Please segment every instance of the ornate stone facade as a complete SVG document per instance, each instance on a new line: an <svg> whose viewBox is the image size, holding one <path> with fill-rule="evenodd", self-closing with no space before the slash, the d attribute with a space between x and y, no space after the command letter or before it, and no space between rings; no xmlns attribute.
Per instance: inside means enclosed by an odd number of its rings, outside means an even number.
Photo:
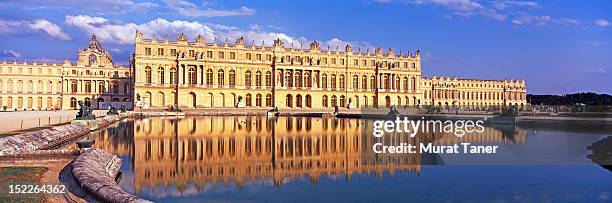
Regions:
<svg viewBox="0 0 612 203"><path fill-rule="evenodd" d="M114 66L111 54L101 45L94 35L86 48L79 51L77 63L73 64L69 60L65 60L63 64L55 64L43 62L20 62L16 61L10 62L5 61L0 64L0 108L8 110L44 110L73 109L78 108L77 101L83 101L95 108L101 107L101 103L116 102L120 104L124 102L130 103L133 94L132 70L127 66Z"/></svg>
<svg viewBox="0 0 612 203"><path fill-rule="evenodd" d="M234 44L227 44L207 43L203 36L197 36L195 42L189 42L186 35L180 34L176 41L166 40L144 39L143 33L137 31L135 45L135 104L136 108L153 109L167 108L177 104L180 108L235 107L268 108L277 106L281 109L295 109L307 111L310 109L329 110L336 106L354 108L369 106L410 106L438 104L491 106L495 105L526 104L525 87L524 81L505 81L422 78L421 59L419 51L413 53L395 54L393 49L388 49L385 54L379 47L372 52L353 51L352 46L345 46L344 50L332 49L321 50L317 41L312 42L308 49L289 47L279 39L275 40L272 47L265 47L264 43L245 45L244 38L238 38ZM438 92L447 94L438 96Z"/></svg>
<svg viewBox="0 0 612 203"><path fill-rule="evenodd" d="M313 41L307 49L290 47L277 38L270 47L255 44L245 45L244 38L240 37L232 44L207 43L203 36L197 36L194 42L189 42L186 35L180 34L176 41L144 39L142 32L136 32L135 53L131 62L134 67L114 66L112 56L98 41L94 35L86 48L79 51L77 63L73 64L67 60L62 64L14 62L1 62L0 67L0 107L9 110L44 110L77 108L77 101L83 101L96 108L106 108L102 103L115 102L124 102L135 105L137 109L164 109L177 105L181 108L232 108L237 107L295 109L303 111L315 110L332 111L334 107L349 108L372 107L434 105L452 105L476 107L515 105L526 106L526 87L524 81L512 80L497 81L491 80L471 80L446 77L422 77L420 52L395 54L394 49L388 49L385 54L381 48L356 52L348 45L342 50L328 48L322 51L319 42Z"/></svg>

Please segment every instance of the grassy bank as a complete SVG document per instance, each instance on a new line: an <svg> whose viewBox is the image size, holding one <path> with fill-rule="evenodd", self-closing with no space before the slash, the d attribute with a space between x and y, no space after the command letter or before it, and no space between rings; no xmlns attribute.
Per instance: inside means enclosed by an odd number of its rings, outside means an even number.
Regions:
<svg viewBox="0 0 612 203"><path fill-rule="evenodd" d="M9 185L14 184L34 184L41 185L41 180L43 175L48 169L44 167L2 167L0 170L0 202L43 202L44 198L43 194L9 194L10 190Z"/></svg>

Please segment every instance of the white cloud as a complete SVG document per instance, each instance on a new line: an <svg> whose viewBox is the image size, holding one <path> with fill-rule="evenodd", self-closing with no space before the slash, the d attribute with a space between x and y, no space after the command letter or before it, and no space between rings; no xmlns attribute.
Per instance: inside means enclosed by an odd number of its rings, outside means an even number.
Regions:
<svg viewBox="0 0 612 203"><path fill-rule="evenodd" d="M201 34L208 38L214 37L213 30L208 26L195 21L191 22L178 20L170 21L160 18L142 24L114 22L101 17L96 17L84 15L72 16L67 15L64 22L69 25L74 26L90 34L95 34L100 40L111 43L124 44L131 44L134 40L136 30L139 30L148 35L156 35L158 39L163 38L167 35L183 32L189 36L194 36Z"/></svg>
<svg viewBox="0 0 612 203"><path fill-rule="evenodd" d="M93 12L97 14L121 14L131 12L138 12L147 10L159 6L158 4L150 1L117 0L95 0L91 1L73 0L50 1L46 0L6 0L0 7L12 7L32 9L61 9L80 10L89 12Z"/></svg>
<svg viewBox="0 0 612 203"><path fill-rule="evenodd" d="M544 15L534 15L523 13L518 17L512 20L512 23L519 26L526 25L544 26L553 24L562 25L577 25L581 24L581 22L577 20L569 18L554 18L550 16Z"/></svg>
<svg viewBox="0 0 612 203"><path fill-rule="evenodd" d="M495 1L497 2L493 2L493 6L498 9L505 9L517 7L537 8L541 7L540 6L539 3L531 1Z"/></svg>
<svg viewBox="0 0 612 203"><path fill-rule="evenodd" d="M502 21L506 19L507 15L499 13L499 12L480 3L472 0L415 0L411 2L418 5L425 4L429 4L438 5L443 7L454 12L455 15L466 17L474 16L475 15L479 15L493 19L493 20Z"/></svg>
<svg viewBox="0 0 612 203"><path fill-rule="evenodd" d="M29 25L31 29L36 30L42 30L46 32L49 36L60 39L65 40L69 40L70 36L66 33L63 32L59 26L55 24L43 19L38 19L40 20L35 20L34 23Z"/></svg>
<svg viewBox="0 0 612 203"><path fill-rule="evenodd" d="M598 26L602 27L606 27L610 25L610 22L606 20L602 19L598 19L593 22Z"/></svg>
<svg viewBox="0 0 612 203"><path fill-rule="evenodd" d="M587 41L584 43L592 47L599 47L606 46L608 43L604 41Z"/></svg>
<svg viewBox="0 0 612 203"><path fill-rule="evenodd" d="M32 32L32 33L36 33L41 31L45 33L50 37L59 39L63 40L67 40L71 39L69 35L61 30L61 28L56 24L44 19L30 20L0 20L0 34L16 34Z"/></svg>
<svg viewBox="0 0 612 203"><path fill-rule="evenodd" d="M3 57L15 58L19 58L23 55L22 54L16 51L12 50L11 50L5 49L7 50L3 50L0 52L0 56Z"/></svg>
<svg viewBox="0 0 612 203"><path fill-rule="evenodd" d="M191 2L184 0L164 0L167 7L177 12L177 14L190 17L202 17L200 16L209 17L216 17L253 15L255 12L255 10L243 6L238 9L230 10L219 10L210 8L206 3L199 6Z"/></svg>
<svg viewBox="0 0 612 203"><path fill-rule="evenodd" d="M153 34L158 39L164 39L167 35L170 40L176 40L177 33L185 33L191 41L198 35L204 36L207 42L215 41L218 43L224 43L227 37L229 43L233 43L236 38L245 37L245 43L249 46L253 43L260 47L263 43L267 46L271 46L275 39L280 39L285 43L285 47L291 47L292 43L294 48L300 48L301 45L306 50L312 42L305 37L299 36L291 36L287 34L279 32L271 32L264 30L264 26L252 25L247 29L243 29L233 26L218 24L204 24L197 21L183 21L179 20L169 21L165 19L159 18L141 24L117 22L105 18L85 15L72 16L68 15L65 20L66 25L73 26L90 34L95 34L102 41L106 43L125 44L133 44L136 30L142 31L146 38L151 38ZM369 47L373 53L373 46L366 42L359 42L347 41L336 38L326 41L319 41L321 50L326 50L328 45L334 50L337 45L343 51L346 44L350 44L356 52L361 47L363 52Z"/></svg>
<svg viewBox="0 0 612 203"><path fill-rule="evenodd" d="M607 70L603 68L592 69L590 68L586 68L582 70L583 72L588 73L592 73L603 74L607 73Z"/></svg>

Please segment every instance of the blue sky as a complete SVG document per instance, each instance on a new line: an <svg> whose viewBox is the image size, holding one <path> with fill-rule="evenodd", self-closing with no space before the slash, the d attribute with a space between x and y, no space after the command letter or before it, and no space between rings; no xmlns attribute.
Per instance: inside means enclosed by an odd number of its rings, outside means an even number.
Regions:
<svg viewBox="0 0 612 203"><path fill-rule="evenodd" d="M423 62L423 76L441 75L468 78L497 79L513 78L526 80L529 94L561 94L588 91L612 94L612 1L512 1L508 0L490 1L466 0L401 0L277 1L273 0L259 1L159 1L113 0L77 1L7 0L0 4L0 57L21 60L40 58L58 61L65 59L76 60L77 50L85 46L92 33L96 34L106 48L110 50L116 63L127 64L129 53L133 51L134 30L142 30L147 37L176 39L177 32L185 32L192 41L197 34L202 34L209 43L215 40L222 44L226 38L232 43L238 36L245 36L247 44L251 42L271 44L273 39L280 38L296 47L314 40L320 41L322 49L340 47L348 43L364 51L375 47L390 48L403 52L421 50Z"/></svg>

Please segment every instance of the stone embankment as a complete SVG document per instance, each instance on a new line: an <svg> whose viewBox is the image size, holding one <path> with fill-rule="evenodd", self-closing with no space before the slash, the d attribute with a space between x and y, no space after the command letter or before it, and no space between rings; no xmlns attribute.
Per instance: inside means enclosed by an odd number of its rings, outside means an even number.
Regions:
<svg viewBox="0 0 612 203"><path fill-rule="evenodd" d="M121 159L115 155L106 152L100 149L94 148L84 152L72 162L72 176L74 180L82 189L102 202L128 203L137 202L150 202L130 194L121 189L116 180L121 164Z"/></svg>
<svg viewBox="0 0 612 203"><path fill-rule="evenodd" d="M0 157L7 156L14 156L26 154L32 154L35 150L48 149L76 139L91 132L90 126L80 123L72 123L74 124L69 124L22 134L18 135L0 138ZM104 117L98 118L94 121L98 124L96 129L102 128L122 119L126 116L106 116Z"/></svg>

